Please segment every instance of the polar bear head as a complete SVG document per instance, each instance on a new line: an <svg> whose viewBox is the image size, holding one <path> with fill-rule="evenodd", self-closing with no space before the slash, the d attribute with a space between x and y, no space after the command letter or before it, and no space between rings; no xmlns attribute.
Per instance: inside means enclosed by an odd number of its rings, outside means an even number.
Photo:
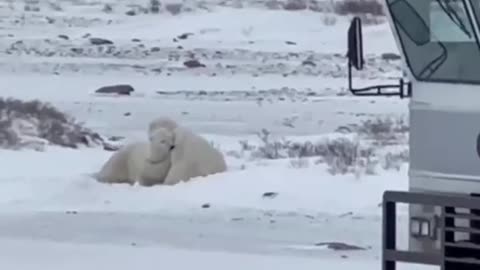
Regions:
<svg viewBox="0 0 480 270"><path fill-rule="evenodd" d="M159 127L154 130L149 134L150 148L150 154L148 160L152 163L158 163L163 161L170 157L170 152L174 149L175 137L173 131L163 127Z"/></svg>
<svg viewBox="0 0 480 270"><path fill-rule="evenodd" d="M177 128L178 126L178 124L172 119L167 117L161 116L163 117L159 117L151 121L149 125L148 132L150 134L159 128L164 128L168 130L173 130Z"/></svg>

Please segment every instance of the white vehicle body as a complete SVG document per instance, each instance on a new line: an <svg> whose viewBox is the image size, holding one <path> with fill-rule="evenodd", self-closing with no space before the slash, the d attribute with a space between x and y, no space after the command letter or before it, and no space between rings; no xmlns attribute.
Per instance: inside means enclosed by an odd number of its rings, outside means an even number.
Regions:
<svg viewBox="0 0 480 270"><path fill-rule="evenodd" d="M385 6L392 31L406 68L407 82L402 82L397 86L400 90L396 95L410 98L409 108L410 116L410 149L409 192L450 193L474 196L480 193L480 27L480 0L385 0ZM440 238L434 231L427 237L410 232L409 251L434 252L440 248ZM418 220L427 220L434 229L440 213L438 207L430 206L410 205L410 220L412 227L418 226ZM349 64L361 70L363 59L357 55L362 52L361 38L353 43L349 38ZM361 27L353 23L349 32L350 38L354 29L356 35L361 35ZM369 95L387 95L379 90L393 87L375 86L368 89L375 89L379 91ZM367 88L354 90L350 87L354 94L365 95ZM473 222L466 226L474 228L479 226ZM408 95L404 94L404 85L408 85Z"/></svg>
<svg viewBox="0 0 480 270"><path fill-rule="evenodd" d="M480 135L480 48L478 43L480 10L478 1L450 1L449 5L455 8L456 14L460 15L458 25L440 7L441 2L433 0L386 0L390 23L398 46L402 53L407 68L408 78L412 85L412 93L409 106L410 114L410 160L409 183L410 191L451 192L471 195L480 193L480 159L478 151L478 139ZM423 19L430 31L427 43L419 46L408 37L407 29L402 29L402 23L415 21L406 17L397 19L400 15L402 2L410 5ZM438 239L422 238L410 237L410 250L429 250L438 245ZM434 214L433 207L411 205L410 216L429 218ZM440 59L431 70L422 74L422 69L437 59ZM460 30L463 23L467 32ZM419 34L421 26L415 26Z"/></svg>

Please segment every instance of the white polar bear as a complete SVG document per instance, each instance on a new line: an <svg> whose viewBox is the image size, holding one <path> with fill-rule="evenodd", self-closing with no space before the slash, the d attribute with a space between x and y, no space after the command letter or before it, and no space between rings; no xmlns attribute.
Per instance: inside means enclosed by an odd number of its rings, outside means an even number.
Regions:
<svg viewBox="0 0 480 270"><path fill-rule="evenodd" d="M205 176L227 171L227 166L223 154L212 146L207 140L188 129L179 125L174 121L166 117L161 117L151 121L149 128L150 134L159 128L166 128L173 131L174 137L174 147L171 152L171 166L163 184L170 185L174 185L182 181L187 181L195 177Z"/></svg>
<svg viewBox="0 0 480 270"><path fill-rule="evenodd" d="M128 144L115 152L98 173L94 174L97 181L105 183L127 183L132 185L137 182L143 186L150 186L163 183L171 165L170 153L173 147L174 137L172 131L164 128L158 128L149 134L149 142L136 142Z"/></svg>

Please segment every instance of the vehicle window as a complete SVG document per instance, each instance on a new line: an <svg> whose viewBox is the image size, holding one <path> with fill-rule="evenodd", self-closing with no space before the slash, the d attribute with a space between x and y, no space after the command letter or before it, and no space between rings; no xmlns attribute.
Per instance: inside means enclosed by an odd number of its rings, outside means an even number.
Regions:
<svg viewBox="0 0 480 270"><path fill-rule="evenodd" d="M416 79L422 81L480 83L480 48L473 24L477 20L471 20L468 15L467 2L462 0L388 0L388 7L392 15L392 19L399 34L399 38L409 67Z"/></svg>
<svg viewBox="0 0 480 270"><path fill-rule="evenodd" d="M431 27L431 34L430 38L433 42L437 41L446 42L470 42L475 43L474 31L463 6L462 1L456 0L458 1L434 1L430 2L429 24Z"/></svg>

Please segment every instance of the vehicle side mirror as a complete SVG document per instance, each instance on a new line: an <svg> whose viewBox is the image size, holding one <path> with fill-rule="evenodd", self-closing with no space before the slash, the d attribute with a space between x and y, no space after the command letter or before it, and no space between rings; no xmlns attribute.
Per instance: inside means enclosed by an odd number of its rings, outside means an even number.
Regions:
<svg viewBox="0 0 480 270"><path fill-rule="evenodd" d="M388 84L376 85L358 88L353 86L353 80L352 69L361 70L364 68L365 61L363 55L363 41L361 19L358 17L354 17L348 29L348 49L347 53L348 69L348 88L351 93L356 96L399 96L400 98L411 97L412 91L411 82L405 82L401 78L398 84ZM403 19L407 21L412 18L407 16ZM396 2L404 3L404 0L396 0Z"/></svg>
<svg viewBox="0 0 480 270"><path fill-rule="evenodd" d="M362 30L361 19L358 17L354 17L352 21L348 30L348 50L347 54L349 65L353 66L356 70L362 70L364 65L363 50L363 43Z"/></svg>

